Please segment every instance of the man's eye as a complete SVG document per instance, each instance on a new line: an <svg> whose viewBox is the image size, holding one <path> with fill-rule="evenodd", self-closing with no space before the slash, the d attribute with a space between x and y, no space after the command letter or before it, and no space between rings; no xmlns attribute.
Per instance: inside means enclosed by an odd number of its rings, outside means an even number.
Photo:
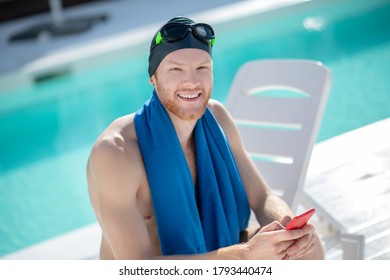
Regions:
<svg viewBox="0 0 390 280"><path fill-rule="evenodd" d="M177 67L173 67L175 68L172 68L169 70L174 71L181 71L181 68Z"/></svg>

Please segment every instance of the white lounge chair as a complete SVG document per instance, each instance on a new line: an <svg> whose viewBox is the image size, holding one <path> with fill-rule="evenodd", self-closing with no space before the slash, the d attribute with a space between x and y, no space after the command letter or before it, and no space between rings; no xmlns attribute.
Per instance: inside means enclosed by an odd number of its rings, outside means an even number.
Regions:
<svg viewBox="0 0 390 280"><path fill-rule="evenodd" d="M271 188L284 199L294 212L297 212L298 203L309 196L302 191L312 150L317 138L331 85L331 71L321 63L317 61L298 59L268 59L248 62L241 67L235 77L226 102L226 106L235 120L246 148L263 176ZM357 259L362 258L364 241L361 237L338 231L336 235L331 238L326 238L326 250L342 242L343 257L349 259ZM320 205L312 205L321 213L326 214Z"/></svg>
<svg viewBox="0 0 390 280"><path fill-rule="evenodd" d="M226 105L236 122L240 131L244 145L267 182L274 191L282 197L295 213L298 205L298 197L303 185L312 149L316 141L331 84L331 73L324 65L317 61L305 60L277 59L250 61L241 67L236 75L227 99Z"/></svg>

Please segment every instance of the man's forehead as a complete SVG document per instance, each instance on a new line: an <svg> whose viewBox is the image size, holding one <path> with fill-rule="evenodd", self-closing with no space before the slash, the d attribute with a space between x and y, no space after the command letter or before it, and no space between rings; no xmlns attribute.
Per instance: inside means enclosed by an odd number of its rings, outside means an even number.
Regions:
<svg viewBox="0 0 390 280"><path fill-rule="evenodd" d="M206 52L201 50L195 49L182 49L173 52L166 56L163 60L165 64L171 64L182 65L190 63L194 63L198 64L202 63L212 63L212 60L210 55Z"/></svg>

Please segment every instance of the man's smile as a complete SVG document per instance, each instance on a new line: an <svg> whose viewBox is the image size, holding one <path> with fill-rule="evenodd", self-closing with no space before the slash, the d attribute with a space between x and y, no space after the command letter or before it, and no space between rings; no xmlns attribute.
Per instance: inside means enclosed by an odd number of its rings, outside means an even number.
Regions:
<svg viewBox="0 0 390 280"><path fill-rule="evenodd" d="M198 98L201 94L200 92L196 93L179 93L178 96L183 99L190 100L194 100Z"/></svg>

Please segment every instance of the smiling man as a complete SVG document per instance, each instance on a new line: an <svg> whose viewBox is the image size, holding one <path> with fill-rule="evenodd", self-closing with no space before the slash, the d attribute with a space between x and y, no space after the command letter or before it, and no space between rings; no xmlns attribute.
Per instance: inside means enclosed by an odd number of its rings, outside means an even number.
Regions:
<svg viewBox="0 0 390 280"><path fill-rule="evenodd" d="M101 259L324 259L323 248L314 227L308 224L301 229L291 230L284 229L292 214L288 206L271 192L242 145L238 131L231 117L223 105L210 98L213 86L213 64L211 53L216 38L211 26L182 17L172 19L155 34L150 47L149 68L150 81L154 88L152 96L139 111L115 120L96 141L89 158L87 169L90 198L102 230ZM251 233L247 228L251 208L254 212L261 228Z"/></svg>

